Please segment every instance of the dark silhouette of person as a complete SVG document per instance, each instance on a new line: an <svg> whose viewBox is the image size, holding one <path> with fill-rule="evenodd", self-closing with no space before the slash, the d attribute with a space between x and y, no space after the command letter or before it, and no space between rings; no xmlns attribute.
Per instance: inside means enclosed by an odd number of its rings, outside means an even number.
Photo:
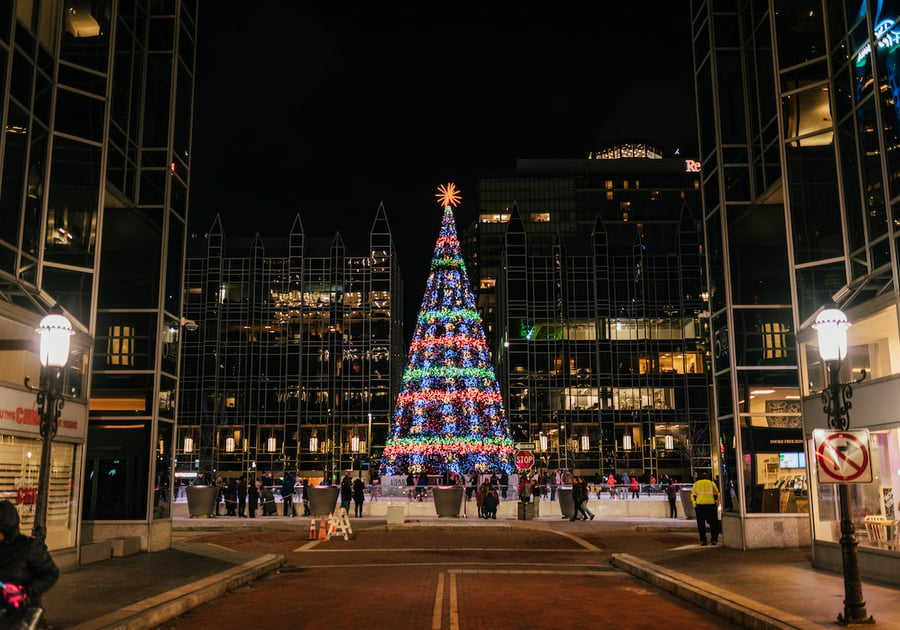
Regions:
<svg viewBox="0 0 900 630"><path fill-rule="evenodd" d="M8 500L2 500L0 504L0 581L8 587L3 589L3 598L7 608L21 609L41 606L42 595L58 581L59 570L42 540L21 533L19 529L20 523L17 507Z"/></svg>

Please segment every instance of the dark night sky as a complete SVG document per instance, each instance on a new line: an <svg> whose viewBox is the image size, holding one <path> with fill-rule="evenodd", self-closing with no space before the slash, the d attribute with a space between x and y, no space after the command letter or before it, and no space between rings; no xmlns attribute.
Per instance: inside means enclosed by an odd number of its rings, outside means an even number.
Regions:
<svg viewBox="0 0 900 630"><path fill-rule="evenodd" d="M205 232L218 212L227 236L284 235L298 211L308 236L333 237L339 230L348 246L365 244L379 202L383 201L395 240L405 284L406 319L416 316L442 214L433 195L438 184L453 181L462 189L463 203L455 212L460 233L476 216L476 176L512 171L516 158L585 158L588 152L626 141L647 141L671 156L678 147L687 158L696 156L688 3L679 1L631 2L616 8L574 9L567 3L534 5L537 9L502 13L495 8L451 12L448 5L433 5L431 17L347 7L337 16L299 2L259 0L240 10L220 10L220 4L201 4L198 44L190 231Z"/></svg>

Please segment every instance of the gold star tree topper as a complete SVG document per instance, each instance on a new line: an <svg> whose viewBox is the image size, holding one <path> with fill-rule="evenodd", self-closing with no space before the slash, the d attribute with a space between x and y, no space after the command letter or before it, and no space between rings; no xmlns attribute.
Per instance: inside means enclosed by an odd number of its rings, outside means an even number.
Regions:
<svg viewBox="0 0 900 630"><path fill-rule="evenodd" d="M461 195L455 184L451 182L445 185L441 185L437 188L439 192L435 195L438 199L442 207L450 206L454 207L458 206L461 201Z"/></svg>

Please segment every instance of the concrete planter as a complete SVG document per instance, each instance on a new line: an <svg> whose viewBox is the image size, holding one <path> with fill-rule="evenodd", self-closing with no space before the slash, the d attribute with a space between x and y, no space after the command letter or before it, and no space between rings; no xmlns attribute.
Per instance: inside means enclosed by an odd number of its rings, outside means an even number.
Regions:
<svg viewBox="0 0 900 630"><path fill-rule="evenodd" d="M464 493L464 488L461 486L435 486L433 490L434 507L438 517L447 517L454 518L459 517Z"/></svg>
<svg viewBox="0 0 900 630"><path fill-rule="evenodd" d="M557 492L558 499L562 516L567 519L573 519L575 512L575 507L571 487L560 487Z"/></svg>
<svg viewBox="0 0 900 630"><path fill-rule="evenodd" d="M325 516L334 513L339 493L339 486L312 486L307 489L309 502L309 508L313 516Z"/></svg>
<svg viewBox="0 0 900 630"><path fill-rule="evenodd" d="M219 489L215 486L198 486L188 486L186 489L186 495L188 506L188 511L191 518L207 518L215 513L216 502Z"/></svg>
<svg viewBox="0 0 900 630"><path fill-rule="evenodd" d="M691 501L691 489L685 488L681 488L679 493L685 517L688 519L696 519L696 513Z"/></svg>

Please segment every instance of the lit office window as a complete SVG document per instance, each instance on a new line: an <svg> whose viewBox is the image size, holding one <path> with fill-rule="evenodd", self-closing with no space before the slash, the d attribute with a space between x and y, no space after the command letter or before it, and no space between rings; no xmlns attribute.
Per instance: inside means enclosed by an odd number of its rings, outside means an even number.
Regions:
<svg viewBox="0 0 900 630"><path fill-rule="evenodd" d="M107 357L107 365L134 366L134 338L135 334L134 327L130 326L117 326L110 326L108 330Z"/></svg>
<svg viewBox="0 0 900 630"><path fill-rule="evenodd" d="M766 359L785 358L787 353L786 348L787 328L779 322L762 323L762 335L764 351L764 356Z"/></svg>

